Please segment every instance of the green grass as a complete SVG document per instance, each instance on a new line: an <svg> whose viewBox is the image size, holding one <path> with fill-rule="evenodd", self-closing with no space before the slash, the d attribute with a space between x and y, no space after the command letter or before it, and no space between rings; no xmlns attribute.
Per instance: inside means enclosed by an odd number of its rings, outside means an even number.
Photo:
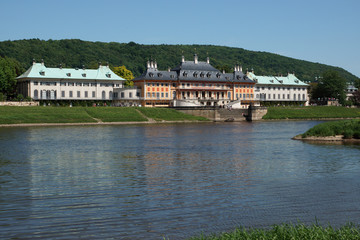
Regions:
<svg viewBox="0 0 360 240"><path fill-rule="evenodd" d="M192 121L208 121L208 119L201 117L190 115L177 111L173 109L163 108L136 108L140 111L146 116L153 119L157 121L165 120L166 121L181 121L185 120Z"/></svg>
<svg viewBox="0 0 360 240"><path fill-rule="evenodd" d="M97 122L91 118L83 108L71 108L49 107L22 107L2 106L0 109L0 124L8 124L31 123L64 123L93 122Z"/></svg>
<svg viewBox="0 0 360 240"><path fill-rule="evenodd" d="M312 136L323 137L328 136L343 135L345 136L343 137L348 139L353 138L360 139L360 120L355 119L353 120L344 120L327 122L319 124L310 129L302 135L303 138Z"/></svg>
<svg viewBox="0 0 360 240"><path fill-rule="evenodd" d="M104 122L141 122L148 121L142 114L159 121L163 120L168 121L206 121L206 118L198 117L182 113L173 109L157 108L141 108L119 107L71 107L73 108L65 107L45 107L41 106L35 107L26 107L0 106L0 124L10 124L33 123L79 123L98 122L94 119L98 119Z"/></svg>
<svg viewBox="0 0 360 240"><path fill-rule="evenodd" d="M301 224L294 225L288 224L283 224L281 225L275 225L269 229L260 229L252 228L248 229L242 228L238 228L231 232L214 235L203 235L191 238L189 240L275 240L279 239L286 240L305 240L309 239L324 240L351 240L360 239L360 228L352 224L348 224L342 227L336 229L330 226L324 227L317 225L308 226Z"/></svg>
<svg viewBox="0 0 360 240"><path fill-rule="evenodd" d="M87 113L94 118L99 119L104 122L126 122L133 121L137 122L147 121L147 119L142 116L135 108L125 107L87 107L89 108L84 108Z"/></svg>
<svg viewBox="0 0 360 240"><path fill-rule="evenodd" d="M360 109L358 108L334 107L336 106L311 106L309 107L269 107L267 114L262 119L309 119L330 118L360 118Z"/></svg>

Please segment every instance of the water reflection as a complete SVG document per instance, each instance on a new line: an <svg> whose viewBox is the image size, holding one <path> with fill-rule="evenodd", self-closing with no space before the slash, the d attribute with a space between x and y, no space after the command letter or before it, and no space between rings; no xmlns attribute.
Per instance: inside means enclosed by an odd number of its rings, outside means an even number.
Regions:
<svg viewBox="0 0 360 240"><path fill-rule="evenodd" d="M156 239L166 235L172 239L180 239L202 232L226 231L238 225L249 226L267 226L278 223L293 221L313 222L315 217L324 223L341 224L347 221L357 222L360 211L356 201L359 196L360 181L357 177L360 165L358 157L359 148L355 146L316 145L290 140L293 136L305 131L318 122L263 122L255 123L161 125L135 126L49 127L0 129L0 237L15 238L84 238L88 239L109 238L123 238Z"/></svg>

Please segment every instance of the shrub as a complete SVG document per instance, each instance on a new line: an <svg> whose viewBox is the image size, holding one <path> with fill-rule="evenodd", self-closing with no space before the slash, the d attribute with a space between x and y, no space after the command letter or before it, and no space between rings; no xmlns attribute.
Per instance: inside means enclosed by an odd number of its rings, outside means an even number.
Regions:
<svg viewBox="0 0 360 240"><path fill-rule="evenodd" d="M351 129L345 129L343 133L345 139L351 139L353 137L354 133L355 132Z"/></svg>

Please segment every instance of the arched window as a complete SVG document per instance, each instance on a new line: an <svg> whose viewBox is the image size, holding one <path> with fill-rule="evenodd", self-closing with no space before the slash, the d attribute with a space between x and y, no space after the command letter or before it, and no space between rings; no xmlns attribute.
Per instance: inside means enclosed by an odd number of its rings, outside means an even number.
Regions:
<svg viewBox="0 0 360 240"><path fill-rule="evenodd" d="M38 90L34 90L34 99L37 99L38 97Z"/></svg>
<svg viewBox="0 0 360 240"><path fill-rule="evenodd" d="M102 91L102 99L106 99L106 95L105 91Z"/></svg>

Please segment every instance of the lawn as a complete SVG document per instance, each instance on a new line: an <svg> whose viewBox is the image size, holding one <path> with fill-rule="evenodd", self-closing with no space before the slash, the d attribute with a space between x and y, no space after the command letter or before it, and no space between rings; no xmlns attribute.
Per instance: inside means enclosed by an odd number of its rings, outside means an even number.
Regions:
<svg viewBox="0 0 360 240"><path fill-rule="evenodd" d="M175 109L161 108L147 108L141 107L143 108L137 108L138 110L144 114L144 115L157 121L165 120L166 121L185 121L183 120L192 121L208 121L208 119L207 118L195 116L183 113L179 111L173 110Z"/></svg>
<svg viewBox="0 0 360 240"><path fill-rule="evenodd" d="M132 121L138 122L147 121L147 119L142 116L135 108L125 107L88 107L83 109L92 117L98 119L99 119L104 122L134 122Z"/></svg>
<svg viewBox="0 0 360 240"><path fill-rule="evenodd" d="M83 108L79 107L70 108L52 107L34 107L36 106L28 107L22 107L4 106L0 106L0 124L8 124L31 123L64 123L93 122L97 122L89 116L87 112Z"/></svg>
<svg viewBox="0 0 360 240"><path fill-rule="evenodd" d="M360 118L360 108L351 108L331 106L311 106L309 107L269 107L267 114L262 119L309 119L330 118Z"/></svg>

